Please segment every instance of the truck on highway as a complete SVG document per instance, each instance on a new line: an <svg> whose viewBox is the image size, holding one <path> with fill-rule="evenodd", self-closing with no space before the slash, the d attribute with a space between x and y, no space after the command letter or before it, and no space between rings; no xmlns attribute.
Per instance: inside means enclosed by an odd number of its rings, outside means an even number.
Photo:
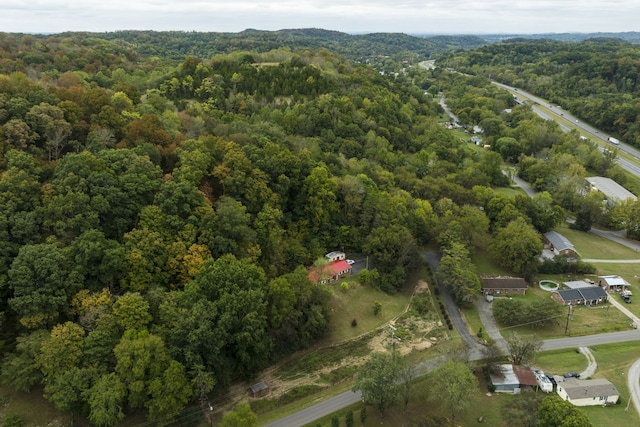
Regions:
<svg viewBox="0 0 640 427"><path fill-rule="evenodd" d="M613 144L615 145L619 145L620 143L621 142L617 139L613 137L608 137L607 140Z"/></svg>

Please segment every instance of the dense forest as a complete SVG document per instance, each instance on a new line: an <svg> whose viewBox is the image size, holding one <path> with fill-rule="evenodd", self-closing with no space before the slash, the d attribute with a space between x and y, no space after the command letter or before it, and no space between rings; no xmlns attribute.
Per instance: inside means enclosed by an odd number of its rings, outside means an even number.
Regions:
<svg viewBox="0 0 640 427"><path fill-rule="evenodd" d="M45 397L63 411L86 417L95 426L113 426L133 411L146 411L150 420L166 423L191 402L225 392L233 381L252 378L260 370L323 336L328 324L330 290L310 281L306 270L327 252L336 249L369 254L376 269L366 273L367 284L391 293L401 288L417 263L419 248L435 244L444 252L442 274L461 303L476 295L480 283L469 258L475 250L489 251L501 265L518 275L533 276L542 244L540 235L564 219L565 209L579 212L584 195L578 191L587 171L625 179L613 162L615 152L603 157L595 145L542 119L484 78L406 65L403 73L387 74L324 48L261 45L266 49L244 49L199 56L183 56L196 34L183 34L183 49L150 52L151 45L171 49L180 38L178 33L137 34L125 43L120 34L0 35L0 310L2 314L2 382L20 391L43 387ZM542 191L534 198L508 196L494 189L510 184L503 171L504 163L521 163L521 172ZM481 125L488 150L469 143L468 133L447 129L439 99L441 92L465 126ZM611 214L605 219L621 226L628 218ZM605 220L586 211L585 221Z"/></svg>
<svg viewBox="0 0 640 427"><path fill-rule="evenodd" d="M486 76L498 81L525 89L563 107L592 125L614 135L631 144L640 147L640 102L640 46L614 38L595 38L576 43L565 43L547 40L532 40L518 39L490 45L471 51L460 51L446 55L442 62L459 71Z"/></svg>

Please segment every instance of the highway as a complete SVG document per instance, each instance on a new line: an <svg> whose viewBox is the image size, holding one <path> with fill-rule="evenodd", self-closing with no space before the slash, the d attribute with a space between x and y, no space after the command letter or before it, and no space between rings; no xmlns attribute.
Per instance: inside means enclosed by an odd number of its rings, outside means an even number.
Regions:
<svg viewBox="0 0 640 427"><path fill-rule="evenodd" d="M362 400L361 392L348 391L327 399L281 419L265 425L265 427L300 427ZM562 123L562 119L566 119L582 130L610 145L607 141L608 137L589 125L580 121L557 106L553 106L540 98L504 84L493 82L495 84L513 93L521 99L527 99L533 102L532 108L539 116L549 120L560 120L560 127L565 131L570 131L570 127ZM543 341L542 351L594 346L605 344L640 340L640 329L575 337L551 339ZM479 360L484 357L480 345L470 334L448 292L438 283L440 291L454 326L464 340L470 347L469 360ZM640 376L640 359L630 369L628 382L636 409L640 414L640 386L637 381ZM413 368L415 373L421 375L426 374L446 358L441 357L420 363ZM640 166L621 158L616 158L619 165L640 178ZM594 233L623 244L629 241L612 232L592 229ZM614 146L640 160L640 151L623 143ZM511 178L532 197L536 193L528 184L516 177ZM425 253L422 260L436 267L439 260L435 253ZM428 69L434 66L433 61L425 61L419 65ZM640 248L634 243L634 250ZM545 105L544 109L535 104ZM444 105L444 98L439 102Z"/></svg>
<svg viewBox="0 0 640 427"><path fill-rule="evenodd" d="M570 131L572 127L568 126L564 123L563 119L571 123L575 127L590 135L594 141L599 141L601 151L604 151L605 147L615 148L633 157L640 162L640 150L622 142L618 145L613 145L606 139L611 136L601 132L597 129L573 116L568 112L563 110L560 106L554 106L547 101L520 89L493 81L492 83L510 92L519 99L528 101L533 111L545 120L553 120L557 121L561 129L566 132ZM636 176L640 177L640 165L622 157L617 157L616 162L623 168Z"/></svg>

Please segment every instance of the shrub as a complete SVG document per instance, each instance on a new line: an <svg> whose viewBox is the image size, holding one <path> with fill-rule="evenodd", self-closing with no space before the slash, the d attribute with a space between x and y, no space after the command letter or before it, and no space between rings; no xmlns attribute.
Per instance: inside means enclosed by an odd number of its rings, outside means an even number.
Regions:
<svg viewBox="0 0 640 427"><path fill-rule="evenodd" d="M354 418L353 413L354 412L350 411L345 415L345 423L347 427L353 427L354 425Z"/></svg>
<svg viewBox="0 0 640 427"><path fill-rule="evenodd" d="M15 414L10 414L12 415L9 415L5 418L3 426L6 427L21 427L25 424L21 417Z"/></svg>
<svg viewBox="0 0 640 427"><path fill-rule="evenodd" d="M362 424L364 424L367 418L367 413L366 408L367 407L363 406L360 411L360 420Z"/></svg>
<svg viewBox="0 0 640 427"><path fill-rule="evenodd" d="M373 314L377 316L381 311L382 309L382 305L379 301L375 301L373 307Z"/></svg>
<svg viewBox="0 0 640 427"><path fill-rule="evenodd" d="M351 326L354 327L356 327L358 323L357 321L358 320L354 318L351 322Z"/></svg>
<svg viewBox="0 0 640 427"><path fill-rule="evenodd" d="M340 423L339 419L337 415L333 415L331 419L331 426L334 427L339 427Z"/></svg>
<svg viewBox="0 0 640 427"><path fill-rule="evenodd" d="M418 313L422 315L426 314L429 310L429 301L428 297L424 296L421 296L414 298L413 303L412 303L414 308Z"/></svg>

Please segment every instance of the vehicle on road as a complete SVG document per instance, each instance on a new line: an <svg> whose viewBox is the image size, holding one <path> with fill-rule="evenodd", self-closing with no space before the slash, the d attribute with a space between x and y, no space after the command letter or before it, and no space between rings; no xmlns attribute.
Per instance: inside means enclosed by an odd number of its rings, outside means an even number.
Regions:
<svg viewBox="0 0 640 427"><path fill-rule="evenodd" d="M348 259L346 260L349 265L354 265L355 263L355 261L350 259Z"/></svg>
<svg viewBox="0 0 640 427"><path fill-rule="evenodd" d="M613 137L608 137L607 140L613 144L615 145L619 145L620 143L621 142L617 139Z"/></svg>

